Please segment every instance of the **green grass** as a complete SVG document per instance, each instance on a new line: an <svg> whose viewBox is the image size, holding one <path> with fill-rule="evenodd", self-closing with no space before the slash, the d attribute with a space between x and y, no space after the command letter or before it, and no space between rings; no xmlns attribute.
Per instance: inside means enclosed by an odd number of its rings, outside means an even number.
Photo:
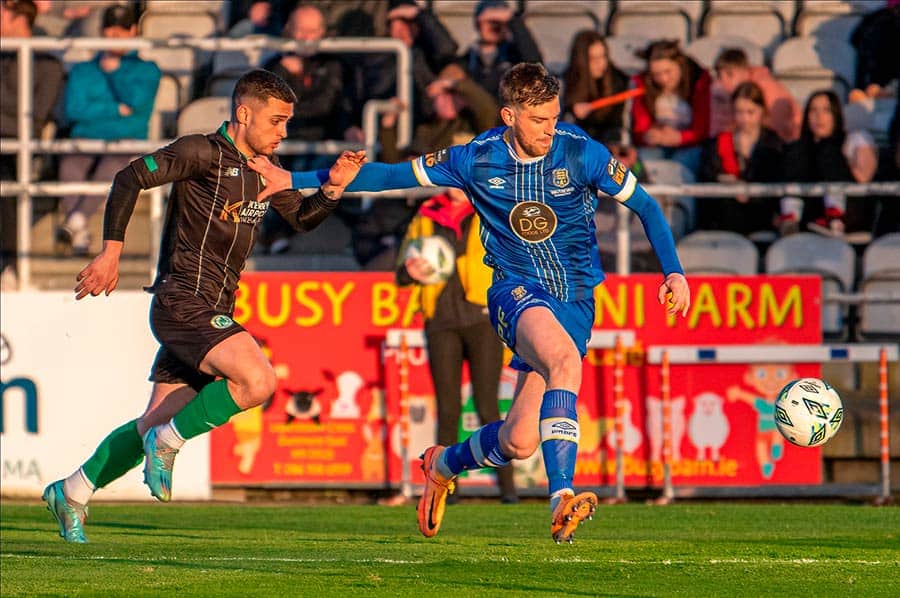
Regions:
<svg viewBox="0 0 900 598"><path fill-rule="evenodd" d="M439 537L428 540L417 534L413 507L193 505L189 504L95 505L87 527L89 545L67 545L56 533L55 522L40 504L3 504L0 513L0 595L7 596L103 595L108 596L313 596L370 594L400 596L538 595L583 596L900 596L900 509L844 505L685 503L663 507L635 504L601 507L595 519L580 528L575 545L556 546L549 538L549 515L545 504L463 504L450 507Z"/></svg>

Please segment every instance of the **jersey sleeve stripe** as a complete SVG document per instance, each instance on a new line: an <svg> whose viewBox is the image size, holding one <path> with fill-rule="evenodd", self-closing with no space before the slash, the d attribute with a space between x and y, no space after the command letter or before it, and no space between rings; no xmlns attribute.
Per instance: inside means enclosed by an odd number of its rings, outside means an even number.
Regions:
<svg viewBox="0 0 900 598"><path fill-rule="evenodd" d="M427 174L423 163L424 157L420 156L412 162L412 166L413 172L420 186L425 186L432 187L436 186L430 179Z"/></svg>
<svg viewBox="0 0 900 598"><path fill-rule="evenodd" d="M636 177L629 171L624 184L621 190L613 196L618 202L626 202L633 194L636 187Z"/></svg>

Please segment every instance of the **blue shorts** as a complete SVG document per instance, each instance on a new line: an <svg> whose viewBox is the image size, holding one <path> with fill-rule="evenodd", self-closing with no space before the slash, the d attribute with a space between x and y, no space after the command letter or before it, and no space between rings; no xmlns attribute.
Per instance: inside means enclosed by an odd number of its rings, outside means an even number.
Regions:
<svg viewBox="0 0 900 598"><path fill-rule="evenodd" d="M491 323L505 344L515 353L516 331L518 320L525 309L540 306L548 308L571 337L583 358L586 354L595 312L595 303L593 297L577 301L565 302L559 300L535 283L515 278L507 278L494 281L488 292L488 306ZM509 365L514 369L525 372L534 370L515 354Z"/></svg>

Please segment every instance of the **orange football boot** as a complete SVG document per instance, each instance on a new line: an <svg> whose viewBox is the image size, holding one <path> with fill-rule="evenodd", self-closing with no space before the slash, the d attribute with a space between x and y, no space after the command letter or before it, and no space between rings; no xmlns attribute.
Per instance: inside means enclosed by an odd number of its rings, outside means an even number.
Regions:
<svg viewBox="0 0 900 598"><path fill-rule="evenodd" d="M584 492L577 495L565 491L560 495L560 500L553 512L551 527L551 534L554 541L558 544L563 542L572 543L576 529L585 519L590 520L598 503L596 495L591 492Z"/></svg>
<svg viewBox="0 0 900 598"><path fill-rule="evenodd" d="M419 457L423 460L422 469L426 479L424 490L417 507L418 528L425 537L433 537L438 533L444 513L447 496L455 491L454 478L447 479L436 470L436 463L441 453L446 449L442 446L431 446Z"/></svg>

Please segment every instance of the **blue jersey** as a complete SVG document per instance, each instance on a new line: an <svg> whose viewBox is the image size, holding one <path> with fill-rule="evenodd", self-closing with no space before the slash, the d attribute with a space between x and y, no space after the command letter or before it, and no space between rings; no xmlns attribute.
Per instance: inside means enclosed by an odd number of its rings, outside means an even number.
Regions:
<svg viewBox="0 0 900 598"><path fill-rule="evenodd" d="M499 277L516 276L536 281L552 295L563 301L572 301L591 296L595 286L604 279L596 243L594 217L598 190L623 202L631 196L637 184L634 175L610 154L608 150L574 125L558 123L550 150L545 156L524 161L517 156L508 138L509 127L500 127L484 132L466 145L455 146L419 157L411 165L420 186L457 186L467 192L481 220L481 236L487 255L485 259Z"/></svg>

